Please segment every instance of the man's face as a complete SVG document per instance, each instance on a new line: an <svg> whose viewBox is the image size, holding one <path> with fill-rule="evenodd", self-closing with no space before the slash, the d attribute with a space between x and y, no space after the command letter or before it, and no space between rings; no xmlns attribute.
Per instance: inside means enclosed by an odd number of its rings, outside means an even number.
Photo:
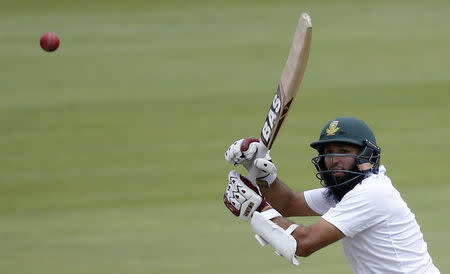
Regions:
<svg viewBox="0 0 450 274"><path fill-rule="evenodd" d="M356 163L355 158L346 156L333 156L325 156L325 165L328 170L352 170ZM340 143L333 143L325 146L324 149L324 154L347 154L358 155L362 149L355 145ZM341 178L345 176L345 172L336 172L332 174L337 178Z"/></svg>

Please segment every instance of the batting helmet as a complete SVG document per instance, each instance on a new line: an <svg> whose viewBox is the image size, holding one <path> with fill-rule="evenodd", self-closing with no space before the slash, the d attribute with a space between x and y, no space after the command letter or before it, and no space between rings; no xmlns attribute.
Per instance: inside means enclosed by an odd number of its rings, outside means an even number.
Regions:
<svg viewBox="0 0 450 274"><path fill-rule="evenodd" d="M312 161L318 172L316 175L321 183L325 181L327 187L333 186L337 186L359 181L370 172L377 173L379 165L381 149L377 146L375 136L373 132L365 122L359 119L352 117L339 117L328 122L322 130L318 141L311 143L311 147L317 150L319 154L318 156L313 158ZM333 156L333 154L324 154L324 146L333 143L343 143L355 145L361 147L361 153L358 155L349 155L347 156L355 158L357 164L367 163L371 164L371 170L359 170L356 167L352 170L340 170L349 175L348 180L341 182L335 181L337 180L330 175L337 170L329 170L326 168L324 160L326 156Z"/></svg>
<svg viewBox="0 0 450 274"><path fill-rule="evenodd" d="M322 130L318 141L311 143L311 147L321 152L321 148L326 144L339 142L344 143L354 144L363 147L366 145L366 140L376 146L376 141L375 136L373 132L369 126L363 121L359 119L352 117L339 117L328 122Z"/></svg>

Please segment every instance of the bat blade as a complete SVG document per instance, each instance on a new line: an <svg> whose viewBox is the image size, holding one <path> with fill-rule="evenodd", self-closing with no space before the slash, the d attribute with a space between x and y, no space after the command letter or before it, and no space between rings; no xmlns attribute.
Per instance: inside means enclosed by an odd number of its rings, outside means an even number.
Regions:
<svg viewBox="0 0 450 274"><path fill-rule="evenodd" d="M276 92L261 131L261 142L270 150L284 121L292 104L293 100L297 94L305 72L308 61L311 44L312 30L311 18L307 13L303 13L300 17L289 54Z"/></svg>

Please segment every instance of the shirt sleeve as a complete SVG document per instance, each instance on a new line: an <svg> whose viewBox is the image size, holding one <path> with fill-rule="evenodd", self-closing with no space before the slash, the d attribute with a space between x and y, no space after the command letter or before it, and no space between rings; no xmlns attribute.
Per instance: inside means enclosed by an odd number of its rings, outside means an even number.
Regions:
<svg viewBox="0 0 450 274"><path fill-rule="evenodd" d="M321 215L325 214L334 204L329 204L331 203L327 200L326 200L324 195L326 190L325 188L317 188L319 189L308 190L310 191L305 191L304 194L306 202L310 208L318 214Z"/></svg>
<svg viewBox="0 0 450 274"><path fill-rule="evenodd" d="M383 221L386 217L386 216L380 208L379 202L381 197L372 189L370 190L359 185L345 195L341 201L337 205L326 212L322 217L324 219L340 230L345 236L352 237L358 233L374 225Z"/></svg>

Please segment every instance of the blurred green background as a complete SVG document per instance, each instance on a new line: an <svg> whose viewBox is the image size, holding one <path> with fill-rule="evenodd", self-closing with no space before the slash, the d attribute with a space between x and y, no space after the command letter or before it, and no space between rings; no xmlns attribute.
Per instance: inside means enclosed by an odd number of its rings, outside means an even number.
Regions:
<svg viewBox="0 0 450 274"><path fill-rule="evenodd" d="M142 1L104 1L0 0L0 250L0 273L299 273L351 273L339 242L303 259L299 269L274 254L269 247L261 248L253 237L249 225L233 217L221 203L227 174L232 168L223 160L223 153L231 142L241 137L258 135L282 71L299 15L305 11L310 13L313 23L313 40L309 64L300 92L272 151L281 178L297 192L318 187L310 160L315 154L309 146L327 121L337 116L352 115L366 120L376 133L388 173L417 218L436 264L443 273L450 272L449 251L450 241L448 212L450 135L449 109L450 95L450 2L437 0L367 1ZM39 37L46 31L55 31L62 38L60 47L55 53L46 53L39 48ZM312 224L316 218L293 218L297 223Z"/></svg>

